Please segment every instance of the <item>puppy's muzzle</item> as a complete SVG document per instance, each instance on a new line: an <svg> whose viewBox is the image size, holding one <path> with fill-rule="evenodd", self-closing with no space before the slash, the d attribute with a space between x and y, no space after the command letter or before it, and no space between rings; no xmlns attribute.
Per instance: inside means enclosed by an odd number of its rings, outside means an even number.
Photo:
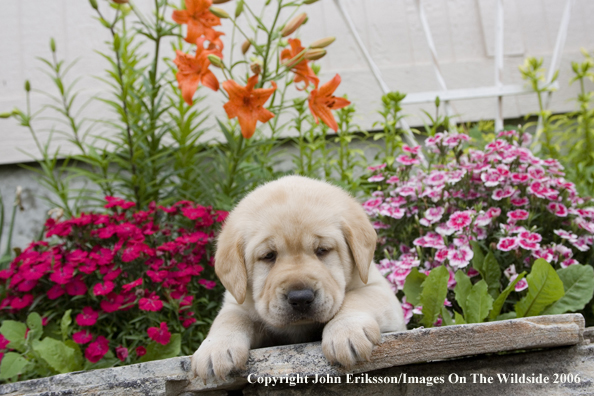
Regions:
<svg viewBox="0 0 594 396"><path fill-rule="evenodd" d="M295 311L302 313L309 311L315 299L315 295L313 289L301 289L299 290L292 290L288 292L287 297L287 301Z"/></svg>

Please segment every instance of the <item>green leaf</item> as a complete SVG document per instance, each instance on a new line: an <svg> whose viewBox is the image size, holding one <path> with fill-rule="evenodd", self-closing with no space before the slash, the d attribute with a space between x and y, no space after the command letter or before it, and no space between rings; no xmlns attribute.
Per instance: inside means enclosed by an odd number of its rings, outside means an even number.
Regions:
<svg viewBox="0 0 594 396"><path fill-rule="evenodd" d="M62 317L60 324L62 339L65 340L69 337L69 327L72 322L71 314L72 310L70 309L66 311Z"/></svg>
<svg viewBox="0 0 594 396"><path fill-rule="evenodd" d="M464 316L468 315L467 314L467 299L472 289L472 284L469 277L462 271L457 271L455 275L456 285L454 289L455 295L456 300L462 309Z"/></svg>
<svg viewBox="0 0 594 396"><path fill-rule="evenodd" d="M508 312L497 316L496 321L513 319L517 318L517 316L516 312Z"/></svg>
<svg viewBox="0 0 594 396"><path fill-rule="evenodd" d="M482 277L483 271L483 267L484 259L485 259L481 248L479 243L476 241L471 241L470 243L472 247L473 251L473 255L472 262L473 266L481 275Z"/></svg>
<svg viewBox="0 0 594 396"><path fill-rule="evenodd" d="M484 276L483 277L488 286L488 292L494 299L498 297L500 293L500 289L501 285L500 281L501 277L501 269L493 253L490 250L485 259L483 265Z"/></svg>
<svg viewBox="0 0 594 396"><path fill-rule="evenodd" d="M170 341L167 345L163 345L159 343L154 342L150 343L147 347L147 353L141 357L140 361L144 362L169 358L178 356L181 351L181 335L178 333L173 333L171 337Z"/></svg>
<svg viewBox="0 0 594 396"><path fill-rule="evenodd" d="M455 312L455 324L458 325L462 324L466 324L466 322L461 314L456 311Z"/></svg>
<svg viewBox="0 0 594 396"><path fill-rule="evenodd" d="M451 316L449 311L448 310L445 306L442 306L441 312L441 316L443 320L443 324L446 326L449 326L454 324L454 323Z"/></svg>
<svg viewBox="0 0 594 396"><path fill-rule="evenodd" d="M75 371L82 370L84 367L84 360L82 352L79 345L72 340L68 340L63 343L68 347L71 348L74 352L74 357L72 365L72 370L70 371Z"/></svg>
<svg viewBox="0 0 594 396"><path fill-rule="evenodd" d="M18 353L13 352L9 352L4 355L0 364L0 379L8 379L16 376L20 374L24 373L24 370L28 363L29 362Z"/></svg>
<svg viewBox="0 0 594 396"><path fill-rule="evenodd" d="M20 322L9 320L4 320L0 328L0 332L6 339L10 341L8 345L9 348L17 350L23 352L25 348L25 336L27 328L25 324Z"/></svg>
<svg viewBox="0 0 594 396"><path fill-rule="evenodd" d="M449 278L449 273L446 267L442 265L431 270L430 274L423 283L422 288L422 292L420 298L420 303L423 307L422 309L423 317L422 322L424 326L428 328L433 326L440 312L447 294L447 285Z"/></svg>
<svg viewBox="0 0 594 396"><path fill-rule="evenodd" d="M522 279L523 279L526 274L525 270L515 278L513 282L511 282L497 298L493 303L493 307L489 316L489 320L494 320L498 317L505 302L511 291L513 291L517 283Z"/></svg>
<svg viewBox="0 0 594 396"><path fill-rule="evenodd" d="M529 287L528 294L515 305L515 310L518 318L538 315L548 306L560 299L565 294L563 283L556 272L549 263L543 259L539 259L534 262L531 273L526 277Z"/></svg>
<svg viewBox="0 0 594 396"><path fill-rule="evenodd" d="M488 315L493 305L493 299L489 293L487 284L483 279L474 285L467 298L466 307L467 305L467 311L465 314L466 323L481 323Z"/></svg>
<svg viewBox="0 0 594 396"><path fill-rule="evenodd" d="M29 329L28 337L27 335L28 340L39 340L43 334L43 330L42 319L38 313L32 312L34 313L29 314L27 318L27 325Z"/></svg>
<svg viewBox="0 0 594 396"><path fill-rule="evenodd" d="M406 297L408 303L412 304L414 306L418 306L420 303L420 299L422 288L423 283L427 277L427 275L420 273L415 266L411 271L406 278L405 283L403 287L403 291Z"/></svg>
<svg viewBox="0 0 594 396"><path fill-rule="evenodd" d="M568 267L557 270L557 274L563 283L565 295L544 311L543 314L560 314L568 312L578 311L584 308L587 303L591 300L594 293L594 268L589 265L584 265L576 264Z"/></svg>
<svg viewBox="0 0 594 396"><path fill-rule="evenodd" d="M65 373L77 370L76 360L77 362L75 350L67 346L64 342L47 337L34 346L34 351L38 353L40 357L48 363L48 365L59 373Z"/></svg>

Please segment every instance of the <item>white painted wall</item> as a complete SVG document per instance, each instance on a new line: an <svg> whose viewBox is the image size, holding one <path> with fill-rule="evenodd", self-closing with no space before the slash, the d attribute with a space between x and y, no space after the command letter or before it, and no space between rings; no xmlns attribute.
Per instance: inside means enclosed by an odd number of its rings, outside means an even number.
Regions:
<svg viewBox="0 0 594 396"><path fill-rule="evenodd" d="M83 97L89 97L102 90L102 84L91 76L101 75L106 62L94 51L103 48L108 33L96 21L87 0L0 0L0 112L25 106L23 83L28 78L36 91L33 96L33 108L37 109L48 100L38 91L53 91L51 83L39 69L38 56L50 57L49 38L55 37L61 57L69 60L80 59L72 71L72 77L81 76L80 88L84 89ZM371 53L391 89L412 93L438 89L414 0L343 0ZM494 80L493 49L494 0L425 0L425 7L446 82L450 89L492 85ZM338 39L329 49L329 54L321 61L323 82L339 72L344 80L337 94L347 93L359 110L358 122L363 128L370 129L377 116L381 92L332 1L322 0L306 9L311 19L300 35L305 43L333 34ZM505 63L503 79L505 84L521 83L518 67L526 56L544 57L546 66L550 60L565 0L505 0ZM574 105L567 100L574 97L577 87L567 87L571 77L570 60L582 60L579 48L594 49L594 0L576 0L564 53L559 81L561 88L554 96L551 107L555 111L570 111ZM0 120L0 164L24 162L37 154L29 133L13 121ZM465 120L491 119L495 113L495 99L459 101L454 104L454 109ZM536 98L532 95L504 98L504 114L506 118L521 116L536 110ZM97 118L109 117L109 113L100 104L94 103L83 114ZM55 121L47 120L40 124L43 141L51 129L60 127ZM214 114L221 114L222 97L218 95L210 101ZM146 12L150 11L151 0L135 0L136 4ZM419 115L419 106L409 106L406 111ZM408 123L420 125L420 120L413 116ZM229 23L225 21L222 29L230 34ZM233 1L221 6L233 11ZM263 0L247 0L256 7ZM103 7L108 0L98 0Z"/></svg>

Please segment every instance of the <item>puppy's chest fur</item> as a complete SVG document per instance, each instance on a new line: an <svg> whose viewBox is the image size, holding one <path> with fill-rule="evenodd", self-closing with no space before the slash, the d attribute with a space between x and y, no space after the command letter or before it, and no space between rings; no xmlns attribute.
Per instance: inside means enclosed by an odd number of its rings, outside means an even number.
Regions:
<svg viewBox="0 0 594 396"><path fill-rule="evenodd" d="M317 323L287 326L281 329L274 328L266 325L263 322L259 321L255 323L256 337L253 348L258 348L301 343L313 342L322 340L322 334L325 324L323 323Z"/></svg>

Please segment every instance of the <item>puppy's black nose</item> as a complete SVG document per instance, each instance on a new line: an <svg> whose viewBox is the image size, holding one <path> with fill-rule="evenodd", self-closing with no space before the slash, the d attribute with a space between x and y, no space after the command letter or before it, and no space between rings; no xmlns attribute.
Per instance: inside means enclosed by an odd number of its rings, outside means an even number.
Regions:
<svg viewBox="0 0 594 396"><path fill-rule="evenodd" d="M298 311L303 312L309 309L311 305L315 298L313 290L309 289L303 289L299 290L291 290L287 295L287 299L288 303L292 306L292 308Z"/></svg>

